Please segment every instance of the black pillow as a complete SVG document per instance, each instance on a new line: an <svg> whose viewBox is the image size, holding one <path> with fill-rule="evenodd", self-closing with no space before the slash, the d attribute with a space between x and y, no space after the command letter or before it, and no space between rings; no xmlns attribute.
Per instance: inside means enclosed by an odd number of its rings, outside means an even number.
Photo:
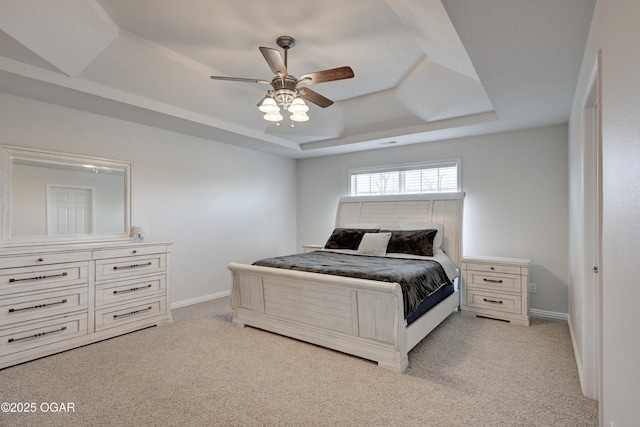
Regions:
<svg viewBox="0 0 640 427"><path fill-rule="evenodd" d="M403 253L424 256L433 256L433 243L437 230L433 229L427 229L425 230L396 230L384 231L392 233L390 240L387 247L387 253Z"/></svg>
<svg viewBox="0 0 640 427"><path fill-rule="evenodd" d="M357 250L365 233L375 233L379 231L379 229L366 229L344 228L335 228L325 245L325 249L348 249Z"/></svg>

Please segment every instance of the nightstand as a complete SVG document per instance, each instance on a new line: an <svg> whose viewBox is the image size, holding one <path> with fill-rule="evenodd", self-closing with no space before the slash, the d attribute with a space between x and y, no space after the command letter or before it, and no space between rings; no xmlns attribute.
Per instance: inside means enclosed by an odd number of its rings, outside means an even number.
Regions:
<svg viewBox="0 0 640 427"><path fill-rule="evenodd" d="M528 271L531 259L471 256L466 256L461 259L461 268L463 281L462 306L462 313L508 321L514 324L525 326L529 326L528 277Z"/></svg>

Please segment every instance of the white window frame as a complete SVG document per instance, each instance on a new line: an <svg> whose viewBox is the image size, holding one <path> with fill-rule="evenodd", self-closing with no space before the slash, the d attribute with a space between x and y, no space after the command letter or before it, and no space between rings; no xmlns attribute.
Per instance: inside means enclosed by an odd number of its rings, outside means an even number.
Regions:
<svg viewBox="0 0 640 427"><path fill-rule="evenodd" d="M462 185L461 174L461 158L451 159L433 161L407 164L388 165L384 166L348 169L348 194L351 196L359 196L353 193L352 180L353 175L359 175L379 173L390 172L402 172L425 169L434 169L442 167L450 167L455 165L457 174L456 190L451 192L461 192ZM404 192L402 187L398 193L387 193L390 194L420 194L441 193L439 192L424 192L420 193L410 192ZM401 187L403 186L401 173ZM372 194L363 195L362 196L372 196Z"/></svg>

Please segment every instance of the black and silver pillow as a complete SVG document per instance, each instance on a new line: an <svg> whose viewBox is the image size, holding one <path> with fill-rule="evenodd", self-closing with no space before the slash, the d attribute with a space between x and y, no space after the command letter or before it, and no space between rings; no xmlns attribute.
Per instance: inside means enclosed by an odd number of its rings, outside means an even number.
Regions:
<svg viewBox="0 0 640 427"><path fill-rule="evenodd" d="M403 253L424 256L433 256L433 243L437 230L433 229L427 229L425 230L389 230L392 234L387 247L387 253Z"/></svg>
<svg viewBox="0 0 640 427"><path fill-rule="evenodd" d="M357 250L365 233L377 233L380 229L367 229L345 228L335 228L325 245L325 249L346 249Z"/></svg>

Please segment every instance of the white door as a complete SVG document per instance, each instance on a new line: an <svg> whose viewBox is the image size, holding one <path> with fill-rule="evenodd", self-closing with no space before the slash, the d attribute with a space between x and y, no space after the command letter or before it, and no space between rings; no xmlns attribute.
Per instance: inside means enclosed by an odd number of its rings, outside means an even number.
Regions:
<svg viewBox="0 0 640 427"><path fill-rule="evenodd" d="M586 350L583 356L584 381L586 385L585 396L599 400L602 406L602 273L601 269L602 257L602 147L600 96L601 85L600 72L600 52L590 90L587 96L583 113L585 146L585 225L585 266L592 272L585 272L585 304L584 322L587 327L585 333Z"/></svg>
<svg viewBox="0 0 640 427"><path fill-rule="evenodd" d="M602 262L602 237L603 219L602 215L603 187L602 140L602 132L601 128L602 114L600 105L601 87L600 71L601 67L601 52L598 50L598 73L593 89L596 95L593 105L593 165L594 169L593 178L593 228L593 274L593 285L595 292L595 302L594 306L597 322L596 336L597 350L597 356L595 369L597 377L597 387L601 422L602 424L603 404L602 364L603 356L603 306L602 302L603 286L601 266Z"/></svg>
<svg viewBox="0 0 640 427"><path fill-rule="evenodd" d="M47 210L47 232L49 236L56 236L86 234L91 234L93 231L93 191L89 188L85 188L58 186L51 185L48 187Z"/></svg>

